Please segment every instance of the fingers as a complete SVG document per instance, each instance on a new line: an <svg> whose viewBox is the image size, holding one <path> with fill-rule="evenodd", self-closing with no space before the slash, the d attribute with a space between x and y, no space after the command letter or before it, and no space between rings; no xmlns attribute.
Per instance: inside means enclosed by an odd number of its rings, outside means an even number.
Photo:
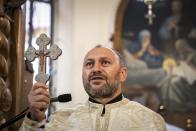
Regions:
<svg viewBox="0 0 196 131"><path fill-rule="evenodd" d="M48 86L42 83L35 83L32 88L31 91L32 95L37 95L42 94L48 97L49 97Z"/></svg>
<svg viewBox="0 0 196 131"><path fill-rule="evenodd" d="M32 102L44 102L48 104L50 103L50 98L44 95L33 95L35 96L31 96Z"/></svg>
<svg viewBox="0 0 196 131"><path fill-rule="evenodd" d="M33 87L30 93L34 96L41 95L46 95L44 96L49 97L49 95L48 88L44 88L40 87L41 88L35 88Z"/></svg>
<svg viewBox="0 0 196 131"><path fill-rule="evenodd" d="M50 102L50 97L48 89L48 86L42 83L35 83L30 91L28 95L29 109L29 110L31 114L31 118L32 120L41 121L44 119L45 119L45 111L48 107Z"/></svg>
<svg viewBox="0 0 196 131"><path fill-rule="evenodd" d="M29 94L28 95L28 99L30 108L37 109L45 109L49 106L50 100L50 96L49 94L47 85L46 85L42 83L35 83L32 88Z"/></svg>
<svg viewBox="0 0 196 131"><path fill-rule="evenodd" d="M35 90L39 88L48 89L48 86L42 83L35 83L32 88L32 90Z"/></svg>
<svg viewBox="0 0 196 131"><path fill-rule="evenodd" d="M34 109L44 110L47 109L49 104L45 102L32 102L32 104L31 108Z"/></svg>

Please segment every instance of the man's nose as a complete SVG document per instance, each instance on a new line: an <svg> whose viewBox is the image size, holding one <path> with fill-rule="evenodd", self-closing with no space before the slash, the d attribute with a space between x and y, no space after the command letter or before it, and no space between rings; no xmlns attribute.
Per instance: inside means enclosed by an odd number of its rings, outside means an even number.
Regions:
<svg viewBox="0 0 196 131"><path fill-rule="evenodd" d="M93 71L100 71L101 69L101 64L98 62L96 62L93 68Z"/></svg>

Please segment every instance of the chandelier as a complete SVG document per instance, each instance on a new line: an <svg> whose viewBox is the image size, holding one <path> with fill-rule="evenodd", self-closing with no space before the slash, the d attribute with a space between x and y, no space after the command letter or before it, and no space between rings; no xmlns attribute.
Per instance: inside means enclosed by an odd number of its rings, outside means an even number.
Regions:
<svg viewBox="0 0 196 131"><path fill-rule="evenodd" d="M145 18L149 19L148 20L148 22L151 26L153 23L153 18L157 17L156 16L152 11L152 8L153 4L157 1L155 0L144 0L145 5L146 4L148 8L148 12L145 16Z"/></svg>

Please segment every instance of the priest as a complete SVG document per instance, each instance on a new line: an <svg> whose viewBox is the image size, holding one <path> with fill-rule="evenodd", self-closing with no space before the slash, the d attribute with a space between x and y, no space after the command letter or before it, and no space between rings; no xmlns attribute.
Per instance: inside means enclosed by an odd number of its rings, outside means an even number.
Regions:
<svg viewBox="0 0 196 131"><path fill-rule="evenodd" d="M131 101L123 97L122 92L122 83L126 80L127 74L127 70L126 65L122 58L118 52L112 49L100 46L97 46L88 52L84 59L83 67L83 71L82 75L84 88L89 96L89 98L84 105L77 106L74 108L64 109L57 111L50 116L49 122L45 123L45 111L48 107L50 102L50 97L48 92L48 88L45 84L41 83L35 83L32 88L28 96L29 106L29 113L25 118L23 123L19 131L34 131L38 130L55 131L59 130L68 131L166 131L165 123L162 117L156 113L149 109L143 106L138 103Z"/></svg>

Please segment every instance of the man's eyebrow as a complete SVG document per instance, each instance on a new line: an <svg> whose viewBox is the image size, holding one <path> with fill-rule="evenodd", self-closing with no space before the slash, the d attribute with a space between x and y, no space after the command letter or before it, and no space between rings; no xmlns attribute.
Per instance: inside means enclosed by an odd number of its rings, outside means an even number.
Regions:
<svg viewBox="0 0 196 131"><path fill-rule="evenodd" d="M112 59L108 57L100 57L99 59L101 60L105 60L106 59L112 61ZM90 61L94 61L94 59L92 58L87 58L86 57L85 62Z"/></svg>
<svg viewBox="0 0 196 131"><path fill-rule="evenodd" d="M94 59L90 58L88 58L84 60L86 61L84 62L89 61L94 61Z"/></svg>

